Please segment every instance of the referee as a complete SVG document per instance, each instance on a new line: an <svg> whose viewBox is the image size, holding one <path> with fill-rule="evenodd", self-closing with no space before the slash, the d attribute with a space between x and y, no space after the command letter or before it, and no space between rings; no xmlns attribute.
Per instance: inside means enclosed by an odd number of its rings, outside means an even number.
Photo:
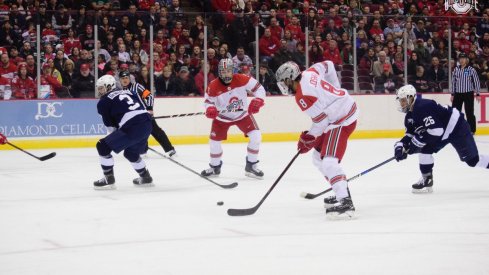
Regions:
<svg viewBox="0 0 489 275"><path fill-rule="evenodd" d="M478 103L480 103L480 83L478 75L475 69L469 65L468 66L469 60L465 53L460 53L458 58L459 64L454 70L452 76L452 85L451 98L452 106L460 111L464 104L465 114L470 127L472 134L475 134L476 130L476 119L474 113L474 93Z"/></svg>

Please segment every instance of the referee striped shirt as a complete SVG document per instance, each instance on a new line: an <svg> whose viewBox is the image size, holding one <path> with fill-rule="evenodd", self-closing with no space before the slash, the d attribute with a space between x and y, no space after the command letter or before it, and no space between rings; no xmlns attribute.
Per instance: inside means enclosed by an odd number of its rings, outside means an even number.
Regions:
<svg viewBox="0 0 489 275"><path fill-rule="evenodd" d="M475 69L470 66L466 66L463 70L459 64L454 70L452 76L452 90L451 94L459 93L463 93L474 92L478 95L480 92L480 83L478 75Z"/></svg>

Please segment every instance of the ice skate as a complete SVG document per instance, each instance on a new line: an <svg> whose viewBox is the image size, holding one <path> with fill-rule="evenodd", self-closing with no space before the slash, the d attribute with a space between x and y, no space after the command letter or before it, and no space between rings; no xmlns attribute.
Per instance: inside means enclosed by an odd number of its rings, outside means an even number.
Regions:
<svg viewBox="0 0 489 275"><path fill-rule="evenodd" d="M133 184L136 186L145 187L151 187L155 185L152 182L153 180L147 169L146 168L142 175L139 176L141 177L136 178L133 180Z"/></svg>
<svg viewBox="0 0 489 275"><path fill-rule="evenodd" d="M260 179L263 179L264 174L261 170L257 168L257 164L259 161L254 162L250 162L247 160L246 159L245 175L249 177Z"/></svg>
<svg viewBox="0 0 489 275"><path fill-rule="evenodd" d="M116 189L115 182L115 178L113 174L109 174L107 175L106 175L101 179L94 182L94 189L97 190L109 190Z"/></svg>
<svg viewBox="0 0 489 275"><path fill-rule="evenodd" d="M215 166L209 164L210 168L207 169L202 171L201 174L202 176L207 177L215 177L219 175L221 171L222 161L221 162L219 165Z"/></svg>
<svg viewBox="0 0 489 275"><path fill-rule="evenodd" d="M429 174L423 175L419 180L419 181L412 185L412 193L419 194L428 193L432 193L433 191L433 187L432 189L433 183L433 177L431 173Z"/></svg>
<svg viewBox="0 0 489 275"><path fill-rule="evenodd" d="M176 153L176 151L177 150L173 149L167 152L167 153L169 157L173 157Z"/></svg>
<svg viewBox="0 0 489 275"><path fill-rule="evenodd" d="M328 219L335 220L342 220L353 219L354 217L355 208L352 201L350 197L345 197L331 207L326 209L326 215Z"/></svg>
<svg viewBox="0 0 489 275"><path fill-rule="evenodd" d="M333 196L329 196L325 198L324 199L324 208L326 209L330 208L334 206L334 204L338 203L338 199L337 201L336 196L332 195Z"/></svg>

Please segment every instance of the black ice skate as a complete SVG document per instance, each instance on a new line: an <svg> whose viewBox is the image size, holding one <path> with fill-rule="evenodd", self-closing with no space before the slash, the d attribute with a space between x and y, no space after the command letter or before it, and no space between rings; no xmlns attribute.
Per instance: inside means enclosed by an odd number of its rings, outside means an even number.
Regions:
<svg viewBox="0 0 489 275"><path fill-rule="evenodd" d="M329 196L325 198L324 199L324 205L325 203L324 207L327 209L330 208L334 206L334 204L338 203L338 199L337 201L336 196L332 195L333 196Z"/></svg>
<svg viewBox="0 0 489 275"><path fill-rule="evenodd" d="M257 168L257 163L260 161L253 162L249 162L247 158L246 160L245 175L249 177L260 179L263 179L264 174L261 170Z"/></svg>
<svg viewBox="0 0 489 275"><path fill-rule="evenodd" d="M104 178L101 179L94 182L94 189L97 190L107 190L116 189L115 182L115 178L113 174L107 174L109 175L105 175Z"/></svg>
<svg viewBox="0 0 489 275"><path fill-rule="evenodd" d="M145 169L145 171L139 176L141 177L136 178L133 180L133 184L136 186L147 187L151 187L155 185L152 182L153 180L147 169Z"/></svg>
<svg viewBox="0 0 489 275"><path fill-rule="evenodd" d="M177 150L173 149L167 152L167 153L169 157L173 157L176 153L176 151Z"/></svg>
<svg viewBox="0 0 489 275"><path fill-rule="evenodd" d="M412 193L418 194L425 193L432 193L433 191L433 187L432 189L433 183L433 177L431 173L429 174L423 174L423 175L419 180L419 181L412 185Z"/></svg>
<svg viewBox="0 0 489 275"><path fill-rule="evenodd" d="M352 219L354 216L355 208L352 201L350 197L345 197L331 207L327 208L326 211L326 216L330 219Z"/></svg>
<svg viewBox="0 0 489 275"><path fill-rule="evenodd" d="M219 165L215 166L209 164L210 168L207 169L202 171L201 174L202 176L207 177L212 177L217 176L221 173L222 160Z"/></svg>

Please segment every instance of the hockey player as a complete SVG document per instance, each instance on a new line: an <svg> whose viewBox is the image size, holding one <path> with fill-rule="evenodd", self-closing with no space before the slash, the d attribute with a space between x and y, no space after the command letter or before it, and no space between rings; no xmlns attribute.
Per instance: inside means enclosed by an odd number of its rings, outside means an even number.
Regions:
<svg viewBox="0 0 489 275"><path fill-rule="evenodd" d="M233 63L232 59L226 58L219 61L218 68L218 78L210 82L205 95L205 106L206 110L205 115L212 120L212 124L209 143L210 147L210 168L202 171L200 174L207 177L212 176L216 176L220 174L222 164L221 157L223 153L221 142L227 139L227 135L228 129L235 124L249 139L247 150L245 173L246 176L262 179L265 173L257 168L259 148L261 141L261 133L255 120L253 114L258 113L260 108L264 106L264 100L266 93L263 87L257 80L252 77L240 74L233 74ZM254 97L248 104L248 100L247 96L248 92L252 93Z"/></svg>
<svg viewBox="0 0 489 275"><path fill-rule="evenodd" d="M296 104L312 119L312 125L309 130L301 133L298 145L298 151L303 154L314 148L313 153L313 163L332 186L335 195L325 200L326 206L326 215L331 218L346 219L353 217L355 209L350 196L344 171L339 164L343 158L347 145L348 138L355 129L359 112L353 99L346 90L340 88L338 79L334 65L331 61L324 61L313 65L308 69L301 73L299 66L293 62L286 62L279 67L276 72L277 84L283 94L295 93Z"/></svg>
<svg viewBox="0 0 489 275"><path fill-rule="evenodd" d="M142 98L146 108L150 115L153 116L153 110L154 98L151 92L142 85L136 82L132 82L130 77L131 75L128 70L124 70L119 73L119 79L121 86L123 90L128 90L138 95ZM176 154L176 150L171 143L166 134L158 125L154 119L152 119L152 130L151 135L156 139L163 149L170 157ZM147 151L147 147L145 151Z"/></svg>
<svg viewBox="0 0 489 275"><path fill-rule="evenodd" d="M151 124L151 117L144 107L143 101L138 95L126 90L115 90L116 82L113 76L109 75L105 75L97 80L96 87L98 92L101 96L97 106L98 113L102 116L103 122L107 127L111 127L115 130L107 136L98 141L96 147L100 157L101 166L104 174L104 178L94 182L94 189L115 189L115 182L113 166L114 162L111 152L119 153L124 149L124 155L131 163L133 167L140 176L132 181L136 186L152 186L152 178L149 173L144 162L140 157L140 155L146 147L147 141L152 129Z"/></svg>
<svg viewBox="0 0 489 275"><path fill-rule="evenodd" d="M405 136L399 141L395 143L394 152L397 161L406 159L408 155L412 154L419 153L419 165L422 176L419 181L412 185L412 193L432 193L433 177L432 173L434 165L433 153L437 153L449 143L454 147L462 161L473 167L489 168L489 155L480 155L479 153L468 123L464 118L464 115L454 108L447 106L442 106L433 100L417 98L416 93L416 89L411 85L406 85L397 90L397 100L399 104L399 110L406 114L404 121L406 132Z"/></svg>

